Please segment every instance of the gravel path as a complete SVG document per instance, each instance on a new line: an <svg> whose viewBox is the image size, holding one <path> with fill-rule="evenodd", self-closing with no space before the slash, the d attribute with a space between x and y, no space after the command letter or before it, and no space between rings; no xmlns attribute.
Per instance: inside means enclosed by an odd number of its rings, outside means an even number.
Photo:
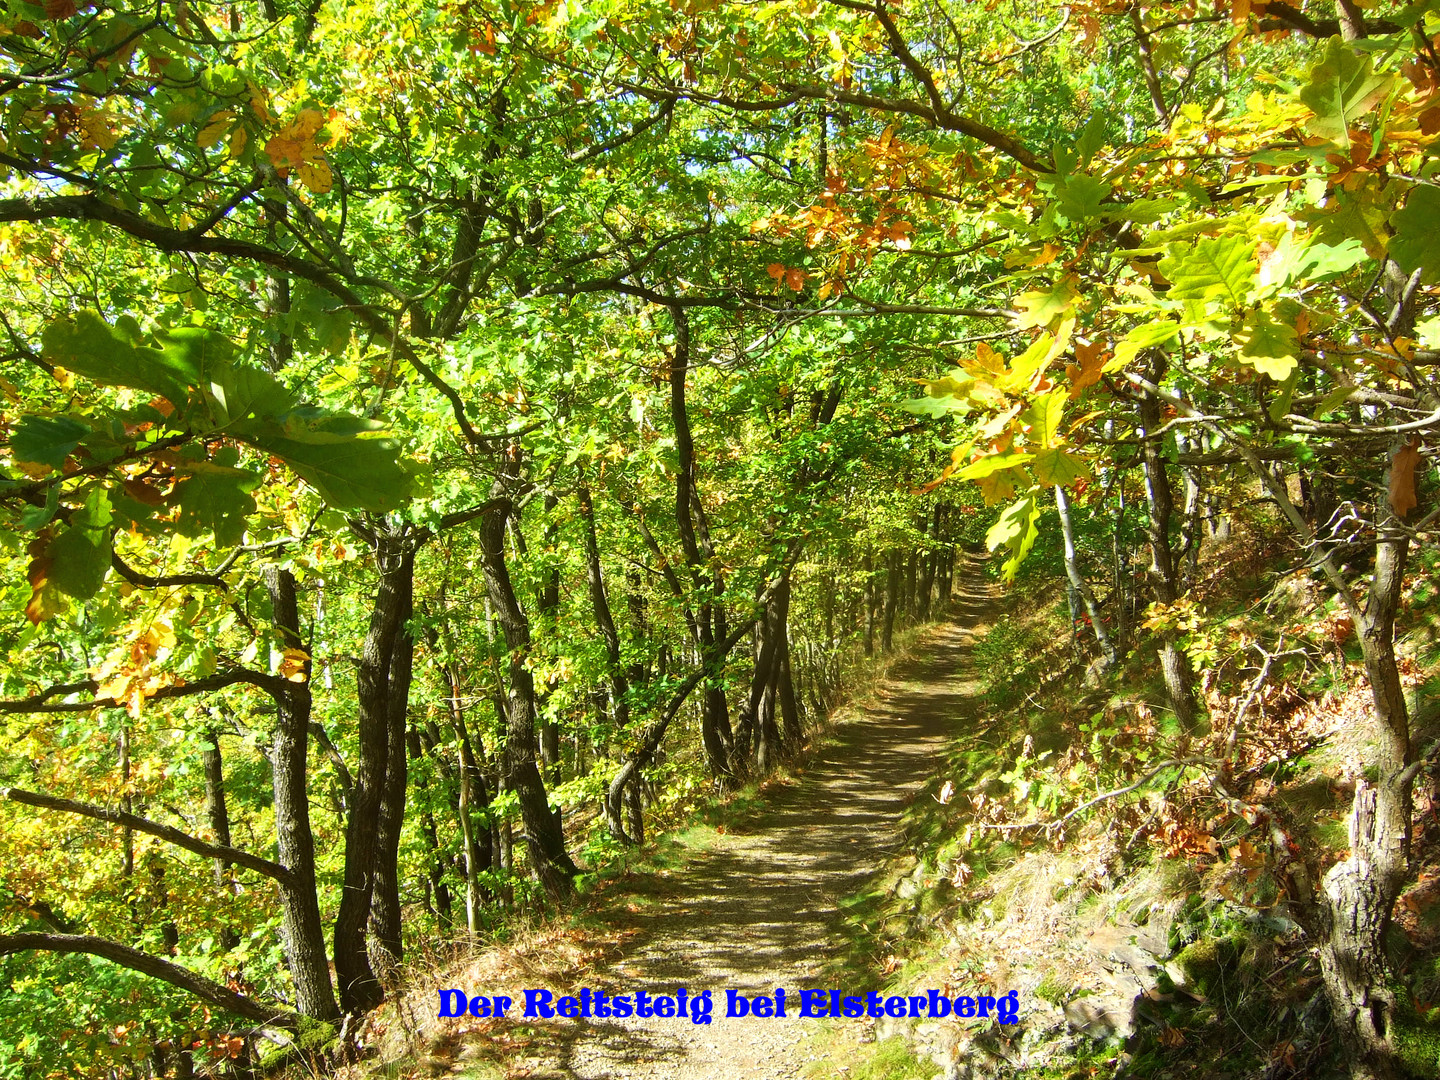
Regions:
<svg viewBox="0 0 1440 1080"><path fill-rule="evenodd" d="M946 738L969 713L974 686L967 680L971 629L988 614L992 599L978 560L969 560L960 574L954 621L932 627L883 688L881 705L839 729L834 740L812 760L801 783L775 790L756 832L727 832L715 848L685 864L653 906L625 918L639 933L627 955L607 969L606 991L632 994L638 990L674 995L676 986L711 991L715 1009L710 1026L679 1019L579 1020L563 1060L548 1062L531 1075L582 1080L777 1080L804 1075L807 1038L817 1021L797 1018L799 990L821 985L820 972L836 947L839 899L857 891L900 842L899 818L910 798L936 774ZM725 990L772 994L778 986L787 989L789 1019L726 1018Z"/></svg>

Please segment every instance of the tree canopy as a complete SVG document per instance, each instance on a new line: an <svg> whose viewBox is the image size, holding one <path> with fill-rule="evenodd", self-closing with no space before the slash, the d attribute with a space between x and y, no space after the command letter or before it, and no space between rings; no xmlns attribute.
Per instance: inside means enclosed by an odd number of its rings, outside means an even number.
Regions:
<svg viewBox="0 0 1440 1080"><path fill-rule="evenodd" d="M1318 879L1281 840L1272 855L1304 909L1355 1075L1391 1075L1385 931L1406 867L1416 763L1394 652L1394 617L1408 552L1431 535L1440 348L1440 4L1254 2L1015 5L924 0L560 0L545 4L101 3L13 0L0 18L0 231L6 454L0 488L3 755L0 764L0 1012L28 1033L0 1076L77 1075L166 1041L233 1055L240 1028L332 1021L379 1004L422 911L430 933L477 934L514 907L565 904L579 872L645 835L645 819L711 783L727 787L773 768L837 702L852 654L890 649L896 625L940 610L959 543L984 543L1012 579L1045 528L1064 532L1070 584L1113 665L1102 609L1140 591L1174 715L1187 733L1206 726L1189 590L1204 521L1252 497L1272 502L1357 629L1374 698L1376 773L1356 789L1353 850ZM1147 572L1082 565L1072 522L1126 514L1127 480ZM67 1025L37 1026L55 986L90 985Z"/></svg>

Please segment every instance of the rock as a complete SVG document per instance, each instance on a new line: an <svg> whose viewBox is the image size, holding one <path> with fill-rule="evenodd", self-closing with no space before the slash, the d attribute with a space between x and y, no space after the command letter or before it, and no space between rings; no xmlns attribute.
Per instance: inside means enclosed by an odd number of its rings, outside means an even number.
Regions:
<svg viewBox="0 0 1440 1080"><path fill-rule="evenodd" d="M875 1041L882 1041L891 1037L898 1037L910 1041L913 1026L908 1018L894 1018L887 1016L877 1021L875 1031Z"/></svg>
<svg viewBox="0 0 1440 1080"><path fill-rule="evenodd" d="M1135 1002L1133 997L1128 1000L1109 997L1088 997L1072 1001L1063 1006L1067 1021L1078 1030L1092 1038L1103 1039L1114 1037L1128 1038L1135 1030Z"/></svg>

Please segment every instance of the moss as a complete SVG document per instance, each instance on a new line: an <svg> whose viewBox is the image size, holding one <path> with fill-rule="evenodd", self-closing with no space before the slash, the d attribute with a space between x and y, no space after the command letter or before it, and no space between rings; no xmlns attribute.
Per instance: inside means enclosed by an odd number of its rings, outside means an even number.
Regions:
<svg viewBox="0 0 1440 1080"><path fill-rule="evenodd" d="M1184 977L1186 987L1208 998L1223 987L1224 979L1234 971L1240 959L1243 948L1242 943L1230 937L1202 938L1187 946L1177 955L1174 962Z"/></svg>
<svg viewBox="0 0 1440 1080"><path fill-rule="evenodd" d="M1069 990L1056 979L1053 972L1049 972L1034 990L1034 995L1058 1008L1063 1006L1069 997Z"/></svg>
<svg viewBox="0 0 1440 1080"><path fill-rule="evenodd" d="M1412 1076L1430 1078L1440 1075L1440 1010L1432 1010L1430 1014L1423 1016L1410 1007L1403 1007L1392 1017L1391 1036L1397 1059L1405 1071ZM1409 996L1402 993L1399 1000L1407 1001Z"/></svg>
<svg viewBox="0 0 1440 1080"><path fill-rule="evenodd" d="M334 1045L338 1033L334 1026L325 1022L301 1016L299 1025L295 1031L289 1044L274 1047L260 1055L259 1066L262 1071L276 1070L297 1061L307 1061L321 1056Z"/></svg>

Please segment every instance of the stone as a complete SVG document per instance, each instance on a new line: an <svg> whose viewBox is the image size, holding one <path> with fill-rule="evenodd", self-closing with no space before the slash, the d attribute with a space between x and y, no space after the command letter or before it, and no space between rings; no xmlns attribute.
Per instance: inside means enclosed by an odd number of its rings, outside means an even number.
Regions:
<svg viewBox="0 0 1440 1080"><path fill-rule="evenodd" d="M1078 999L1067 1003L1063 1008L1067 1021L1078 1030L1093 1038L1102 1039L1114 1037L1128 1038L1135 1030L1135 1006L1133 998L1127 1002L1113 998L1090 997Z"/></svg>

